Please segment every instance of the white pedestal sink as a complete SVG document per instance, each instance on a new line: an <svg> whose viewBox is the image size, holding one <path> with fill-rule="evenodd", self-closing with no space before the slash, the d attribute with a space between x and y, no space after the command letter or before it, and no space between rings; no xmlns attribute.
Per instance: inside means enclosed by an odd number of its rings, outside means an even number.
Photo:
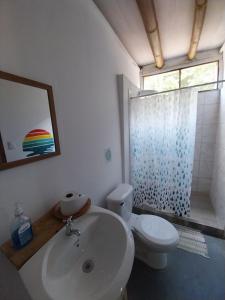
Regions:
<svg viewBox="0 0 225 300"><path fill-rule="evenodd" d="M26 287L30 295L33 300L116 300L121 299L121 295L129 278L133 263L134 255L134 244L132 234L123 220L111 211L98 207L92 206L88 213L73 222L73 227L80 230L79 244L77 241L77 236L65 236L65 227L61 230L50 240L21 268L19 272Z"/></svg>

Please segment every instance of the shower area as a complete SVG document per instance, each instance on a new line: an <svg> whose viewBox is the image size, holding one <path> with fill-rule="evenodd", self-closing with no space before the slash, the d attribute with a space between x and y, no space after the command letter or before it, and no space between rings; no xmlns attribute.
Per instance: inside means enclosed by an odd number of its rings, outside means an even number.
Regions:
<svg viewBox="0 0 225 300"><path fill-rule="evenodd" d="M124 181L130 182L134 188L134 206L137 211L155 214L166 217L173 221L178 220L178 223L200 225L199 229L206 228L211 232L215 232L224 235L225 219L225 95L223 77L207 77L208 83L191 83L183 88L178 87L170 88L164 91L158 79L153 80L149 76L146 81L151 79L151 84L146 83L147 87L142 90L130 92L128 103L128 127L129 143L126 150L126 139L123 143L123 152L129 151L129 176L125 174ZM126 160L124 155L125 161L124 165L126 174ZM127 130L123 130L124 138ZM164 83L168 78L163 78Z"/></svg>
<svg viewBox="0 0 225 300"><path fill-rule="evenodd" d="M217 214L212 202L216 196L217 190L216 174L220 166L216 165L217 141L217 132L219 128L220 94L219 90L200 92L190 89L189 90L165 93L140 99L134 99L130 105L130 180L135 189L135 206L140 207L147 211L157 211L174 214L179 217L211 227L223 230L224 226L224 220L221 215Z"/></svg>

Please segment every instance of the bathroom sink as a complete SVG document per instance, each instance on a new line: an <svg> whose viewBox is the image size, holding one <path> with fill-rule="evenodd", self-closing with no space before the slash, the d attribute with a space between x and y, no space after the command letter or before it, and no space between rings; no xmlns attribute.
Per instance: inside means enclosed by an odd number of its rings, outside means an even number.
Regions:
<svg viewBox="0 0 225 300"><path fill-rule="evenodd" d="M66 236L64 227L50 240L21 268L19 272L30 295L33 300L116 300L121 299L121 295L129 277L132 268L134 256L134 244L132 234L123 220L111 211L98 207L92 206L87 214L73 221L73 228L79 229L80 233L79 237L74 235Z"/></svg>

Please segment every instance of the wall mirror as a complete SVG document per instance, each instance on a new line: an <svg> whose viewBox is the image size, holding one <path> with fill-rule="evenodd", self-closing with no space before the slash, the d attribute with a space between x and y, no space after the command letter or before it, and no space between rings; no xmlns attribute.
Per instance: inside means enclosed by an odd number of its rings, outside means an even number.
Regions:
<svg viewBox="0 0 225 300"><path fill-rule="evenodd" d="M46 84L35 81L0 71L0 170L6 169L58 155L60 154L60 150L58 134L55 111L52 87Z"/></svg>

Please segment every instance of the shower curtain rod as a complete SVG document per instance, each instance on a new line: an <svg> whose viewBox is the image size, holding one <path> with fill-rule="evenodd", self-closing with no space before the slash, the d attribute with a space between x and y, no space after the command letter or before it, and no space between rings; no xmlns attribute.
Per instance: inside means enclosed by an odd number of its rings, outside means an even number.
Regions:
<svg viewBox="0 0 225 300"><path fill-rule="evenodd" d="M165 93L168 93L169 92L181 90L191 88L199 87L212 84L216 84L225 82L225 80L219 80L221 81L217 81L201 84L185 87L177 88L178 89L173 89L165 91L155 92L143 95L139 95L134 97L130 97L129 100L136 99L136 98L140 98L149 96L154 95Z"/></svg>

